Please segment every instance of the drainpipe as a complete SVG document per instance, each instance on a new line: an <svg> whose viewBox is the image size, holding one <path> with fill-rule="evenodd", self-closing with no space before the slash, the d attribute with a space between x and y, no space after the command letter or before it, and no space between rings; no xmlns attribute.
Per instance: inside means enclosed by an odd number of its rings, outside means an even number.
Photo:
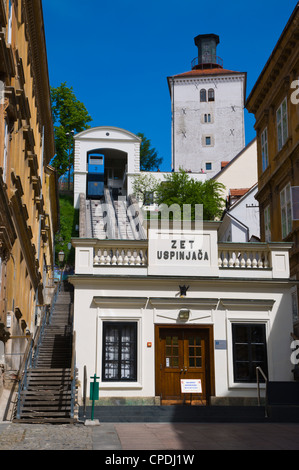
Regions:
<svg viewBox="0 0 299 470"><path fill-rule="evenodd" d="M174 172L175 166L175 122L174 103L174 80L172 76L171 81L171 90L172 90L171 95L171 99L172 119L172 169Z"/></svg>

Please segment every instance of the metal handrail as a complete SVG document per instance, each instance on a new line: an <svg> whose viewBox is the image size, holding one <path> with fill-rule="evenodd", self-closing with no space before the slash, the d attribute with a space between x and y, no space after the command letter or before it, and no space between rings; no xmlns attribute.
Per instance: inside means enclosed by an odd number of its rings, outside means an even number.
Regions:
<svg viewBox="0 0 299 470"><path fill-rule="evenodd" d="M41 323L37 331L34 347L34 362L33 364L35 368L39 351L39 349L42 341L44 330L46 326L47 325L51 323L51 319L54 308L55 305L57 300L58 294L60 290L60 283L56 286L50 310L46 305L46 310Z"/></svg>
<svg viewBox="0 0 299 470"><path fill-rule="evenodd" d="M21 368L19 369L18 376L19 385L18 388L17 411L16 415L18 420L20 418L21 406L21 394L22 390L26 390L27 386L27 378L28 366L28 362L32 363L32 356L34 341L31 334L30 341L29 340L28 343L24 356L24 357Z"/></svg>
<svg viewBox="0 0 299 470"><path fill-rule="evenodd" d="M222 68L223 66L223 59L215 54L209 54L208 57L203 58L201 57L196 57L192 60L191 65L192 69L196 67L202 69L208 66L209 68L213 68L218 65Z"/></svg>
<svg viewBox="0 0 299 470"><path fill-rule="evenodd" d="M73 334L72 347L72 352L71 373L71 418L75 417L74 416L75 401L76 395L76 351L75 347L76 341L76 333L74 330Z"/></svg>
<svg viewBox="0 0 299 470"><path fill-rule="evenodd" d="M257 366L256 369L257 386L258 398L258 405L261 406L260 395L260 385L259 374L261 374L265 381L265 417L268 417L268 379L267 377L261 368L262 367Z"/></svg>
<svg viewBox="0 0 299 470"><path fill-rule="evenodd" d="M34 338L32 334L30 335L27 347L26 348L21 366L18 372L17 379L19 383L18 389L17 408L17 419L21 418L20 417L21 409L21 392L27 389L27 383L28 369L35 365L38 351L45 325L50 319L47 314L48 310L46 307L42 320L42 322L36 331ZM50 315L53 310L53 305L55 304L59 290L60 290L60 286L58 285L55 292L53 299L52 304Z"/></svg>

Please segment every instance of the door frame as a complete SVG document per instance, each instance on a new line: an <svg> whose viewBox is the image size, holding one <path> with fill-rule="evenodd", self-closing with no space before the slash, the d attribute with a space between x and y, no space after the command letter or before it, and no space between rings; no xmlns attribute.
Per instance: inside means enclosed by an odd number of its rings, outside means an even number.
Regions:
<svg viewBox="0 0 299 470"><path fill-rule="evenodd" d="M204 330L208 332L208 346L206 349L207 360L206 383L206 391L207 403L209 403L210 397L215 395L215 382L214 359L214 336L213 325L206 324L202 325L184 325L160 324L156 324L155 327L155 395L159 397L161 396L161 382L160 359L160 330L166 329L189 330Z"/></svg>

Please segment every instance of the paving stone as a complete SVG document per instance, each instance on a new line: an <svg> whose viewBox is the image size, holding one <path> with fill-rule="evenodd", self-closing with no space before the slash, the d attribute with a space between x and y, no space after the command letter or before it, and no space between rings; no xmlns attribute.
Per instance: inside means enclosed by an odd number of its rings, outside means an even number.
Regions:
<svg viewBox="0 0 299 470"><path fill-rule="evenodd" d="M49 424L32 424L0 422L0 450L100 450L109 453L116 451L144 451L159 450L159 452L174 450L181 451L212 450L299 450L299 423L286 424L282 423L260 423L256 424L250 423L159 423L102 423L98 426L86 426L82 423L57 425Z"/></svg>

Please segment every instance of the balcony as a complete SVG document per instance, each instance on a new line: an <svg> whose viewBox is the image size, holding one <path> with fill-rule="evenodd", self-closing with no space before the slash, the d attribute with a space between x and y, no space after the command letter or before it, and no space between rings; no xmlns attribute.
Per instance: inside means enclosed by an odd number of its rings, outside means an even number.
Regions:
<svg viewBox="0 0 299 470"><path fill-rule="evenodd" d="M153 274L152 267L156 268L155 274L159 276L172 276L176 275L194 277L202 277L246 279L289 279L289 254L292 244L280 243L211 243L207 262L198 257L190 264L190 256L179 257L169 251L167 258L160 257L155 259L155 249L149 240L106 240L77 238L71 241L76 250L76 260L75 273L81 275L145 275Z"/></svg>
<svg viewBox="0 0 299 470"><path fill-rule="evenodd" d="M218 264L220 277L230 277L263 278L289 278L289 254L292 244L282 243L218 243Z"/></svg>
<svg viewBox="0 0 299 470"><path fill-rule="evenodd" d="M191 64L192 70L195 69L206 69L223 68L223 59L218 56L209 54L210 55L203 57L205 58L199 57L197 57L192 60Z"/></svg>

